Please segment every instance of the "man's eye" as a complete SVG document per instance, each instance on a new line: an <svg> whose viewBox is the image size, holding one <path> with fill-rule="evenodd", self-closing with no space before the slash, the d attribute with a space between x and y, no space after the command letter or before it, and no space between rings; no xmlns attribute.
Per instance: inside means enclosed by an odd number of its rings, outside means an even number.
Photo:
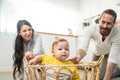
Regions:
<svg viewBox="0 0 120 80"><path fill-rule="evenodd" d="M103 25L105 22L106 21L102 21Z"/></svg>
<svg viewBox="0 0 120 80"><path fill-rule="evenodd" d="M111 25L113 24L109 22L106 24Z"/></svg>

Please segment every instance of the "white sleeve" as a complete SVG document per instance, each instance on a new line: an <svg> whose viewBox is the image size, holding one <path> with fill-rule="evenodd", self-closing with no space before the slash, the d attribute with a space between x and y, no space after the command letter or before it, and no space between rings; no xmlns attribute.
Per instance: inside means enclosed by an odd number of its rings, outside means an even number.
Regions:
<svg viewBox="0 0 120 80"><path fill-rule="evenodd" d="M86 52L88 49L89 44L92 37L92 32L93 34L92 30L93 32L92 27L89 27L84 33L82 37L81 38L80 43L78 48L81 49L82 49Z"/></svg>
<svg viewBox="0 0 120 80"><path fill-rule="evenodd" d="M119 55L120 53L120 39L116 40L112 43L111 49L109 55L108 62L112 62L117 64L118 53Z"/></svg>
<svg viewBox="0 0 120 80"><path fill-rule="evenodd" d="M33 51L34 52L37 54L44 54L44 50L42 44L42 40L40 35L35 38L35 42L34 46Z"/></svg>
<svg viewBox="0 0 120 80"><path fill-rule="evenodd" d="M117 61L117 65L119 68L120 70L120 54L118 54Z"/></svg>

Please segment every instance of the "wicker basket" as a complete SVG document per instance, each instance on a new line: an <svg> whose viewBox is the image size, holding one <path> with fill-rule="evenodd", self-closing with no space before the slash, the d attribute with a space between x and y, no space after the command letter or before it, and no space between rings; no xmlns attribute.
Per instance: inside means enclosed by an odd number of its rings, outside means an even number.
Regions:
<svg viewBox="0 0 120 80"><path fill-rule="evenodd" d="M26 59L24 58L26 68L25 66L25 70L26 74L28 80L74 80L73 78L73 74L71 70L66 67L68 67L72 66L72 67L74 66L78 68L80 75L80 80L99 80L100 69L100 65L104 57L104 55L101 55L97 61L87 62L80 62L79 64L71 65L63 65L65 66L61 65L56 65L58 66L54 65L28 65L28 63Z"/></svg>

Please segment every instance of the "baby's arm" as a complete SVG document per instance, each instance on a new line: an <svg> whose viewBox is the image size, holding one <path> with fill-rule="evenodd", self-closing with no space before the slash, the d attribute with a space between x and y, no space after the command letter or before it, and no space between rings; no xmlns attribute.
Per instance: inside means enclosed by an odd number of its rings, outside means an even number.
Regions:
<svg viewBox="0 0 120 80"><path fill-rule="evenodd" d="M35 57L30 60L29 61L28 63L32 65L34 65L41 62L42 60L42 56L40 55L36 55Z"/></svg>

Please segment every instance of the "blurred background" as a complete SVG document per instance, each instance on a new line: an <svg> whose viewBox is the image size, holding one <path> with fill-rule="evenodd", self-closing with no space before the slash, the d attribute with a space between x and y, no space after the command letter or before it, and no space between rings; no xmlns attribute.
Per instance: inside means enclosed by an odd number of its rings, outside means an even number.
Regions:
<svg viewBox="0 0 120 80"><path fill-rule="evenodd" d="M120 22L120 0L76 0L0 0L0 46L0 59L1 57L0 64L0 70L7 70L11 69L13 62L12 58L13 50L13 41L15 37L16 33L16 25L19 19L25 19L29 21L32 25L35 31L40 32L52 33L59 34L67 35L68 34L73 35L73 37L68 38L68 36L67 36L63 38L67 38L70 42L73 54L75 55L77 48L80 43L79 42L81 37L80 37L87 28L93 25L96 25L95 21L100 15L103 10L110 8L115 10L117 13L118 14L117 21L118 25ZM50 44L56 37L60 37L58 35L54 35L50 36L48 33L46 37L46 35L42 35L43 43L46 50L46 51L50 51L49 48L50 48ZM90 60L89 57L90 54L89 54L86 60ZM95 47L92 44L90 48L93 48ZM91 52L92 49L89 50L88 53L92 53Z"/></svg>

